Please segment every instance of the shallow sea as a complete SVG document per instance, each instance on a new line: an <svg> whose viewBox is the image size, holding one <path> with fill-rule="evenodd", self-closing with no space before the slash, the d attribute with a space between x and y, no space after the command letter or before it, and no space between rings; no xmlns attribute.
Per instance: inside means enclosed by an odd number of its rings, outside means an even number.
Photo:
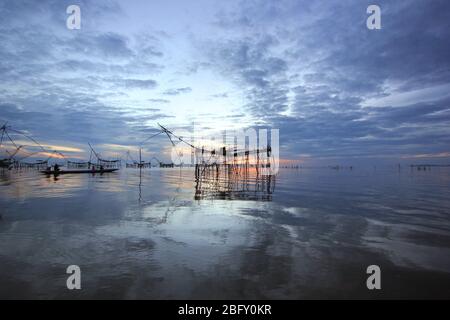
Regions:
<svg viewBox="0 0 450 320"><path fill-rule="evenodd" d="M32 171L0 171L0 298L40 298L190 299L410 298L450 298L450 168L436 168L426 171L385 167L347 170L334 170L326 168L281 169L278 176L260 181L253 177L205 181L199 186L191 169L123 169L116 173L97 175L88 174L48 176ZM67 290L66 285L66 267L77 264L81 269L82 290ZM381 269L381 290L368 290L366 286L368 265L378 265Z"/></svg>

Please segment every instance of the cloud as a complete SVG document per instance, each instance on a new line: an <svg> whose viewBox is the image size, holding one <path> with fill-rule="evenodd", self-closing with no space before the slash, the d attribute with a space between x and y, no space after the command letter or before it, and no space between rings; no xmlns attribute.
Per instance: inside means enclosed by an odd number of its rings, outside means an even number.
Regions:
<svg viewBox="0 0 450 320"><path fill-rule="evenodd" d="M70 32L65 28L66 8L70 1L42 1L38 4L32 5L25 1L9 1L1 4L2 13L11 14L0 22L0 69L2 80L0 87L0 120L8 121L15 128L24 131L53 150L51 146L60 146L59 151L71 153L71 150L80 150L89 142L96 144L105 143L122 144L141 139L141 129L135 126L151 120L172 117L155 108L145 108L145 115L139 110L123 106L122 100L127 98L132 90L137 89L143 91L154 89L158 84L156 80L150 78L149 74L157 74L163 70L163 65L153 60L162 57L156 36L151 42L137 42L134 34L123 34L99 28L102 20L109 15L117 15L121 10L113 1L97 3L81 1L82 13L82 30ZM100 24L94 26L90 23L95 20Z"/></svg>
<svg viewBox="0 0 450 320"><path fill-rule="evenodd" d="M223 92L223 93L212 94L211 97L216 98L226 98L228 97L228 93L227 92Z"/></svg>
<svg viewBox="0 0 450 320"><path fill-rule="evenodd" d="M154 103L158 103L165 104L170 103L170 101L166 99L156 99L152 98L154 99L148 99L148 101Z"/></svg>
<svg viewBox="0 0 450 320"><path fill-rule="evenodd" d="M256 35L253 37L247 37L236 40L225 40L221 42L217 42L207 43L205 47L209 48L206 54L210 56L211 61L215 61L214 68L228 77L235 80L238 86L243 88L247 102L245 106L248 111L261 118L271 115L277 114L286 110L288 101L287 95L289 90L286 71L287 69L287 62L281 58L271 54L271 49L278 43L274 36L266 35Z"/></svg>
<svg viewBox="0 0 450 320"><path fill-rule="evenodd" d="M71 44L72 50L83 52L83 54L97 56L95 57L114 58L120 58L124 57L129 58L135 53L131 50L128 45L128 39L121 35L110 32L89 36L78 34L75 38L71 40Z"/></svg>
<svg viewBox="0 0 450 320"><path fill-rule="evenodd" d="M284 155L288 157L306 153L316 158L339 158L398 157L407 152L446 154L450 134L449 103L448 96L443 91L450 83L450 45L446 39L450 36L449 21L442 15L450 6L446 1L437 1L432 4L419 1L404 3L381 1L382 15L382 30L370 31L365 26L367 1L352 1L345 4L323 1L242 1L216 16L216 26L223 30L233 30L225 36L199 42L198 48L207 58L205 65L229 78L245 95L244 107L258 123L280 128L280 137ZM395 96L395 106L387 104ZM377 108L370 103L377 102ZM422 88L437 88L428 90Z"/></svg>
<svg viewBox="0 0 450 320"><path fill-rule="evenodd" d="M381 0L377 3L382 9L382 30L370 31L365 26L369 1L352 0L347 2L292 0L268 1L264 0L232 1L209 11L195 13L197 18L188 17L157 26L167 30L151 31L145 21L136 20L131 26L118 3L113 1L100 2L80 1L83 8L83 28L74 33L65 29L65 7L71 1L44 0L33 6L26 1L7 1L0 4L3 18L0 22L0 117L46 141L64 140L78 147L90 141L100 144L131 145L156 131L152 126L159 119L173 119L175 126L183 126L175 120L182 112L175 113L172 101L150 95L155 88L161 88L162 97L175 96L190 105L193 101L208 101L217 111L194 109L188 116L201 119L205 126L219 119L235 125L247 126L250 119L255 127L262 126L279 128L283 158L308 154L310 159L341 159L400 158L411 155L439 155L448 152L450 129L450 117L448 88L450 84L450 21L447 16L450 4L445 0L396 2ZM205 32L176 33L176 26L186 30L201 30ZM163 104L166 110L146 106L150 104ZM218 82L218 87L209 88L210 78ZM175 16L182 9L173 8ZM136 7L134 11L142 11L145 7Z"/></svg>
<svg viewBox="0 0 450 320"><path fill-rule="evenodd" d="M145 80L135 79L124 79L120 81L123 82L124 86L128 88L133 88L148 89L152 89L156 87L157 86L157 82L153 80L149 79Z"/></svg>
<svg viewBox="0 0 450 320"><path fill-rule="evenodd" d="M184 93L188 93L192 91L193 90L189 87L182 87L184 88L169 89L163 92L164 95L179 95Z"/></svg>

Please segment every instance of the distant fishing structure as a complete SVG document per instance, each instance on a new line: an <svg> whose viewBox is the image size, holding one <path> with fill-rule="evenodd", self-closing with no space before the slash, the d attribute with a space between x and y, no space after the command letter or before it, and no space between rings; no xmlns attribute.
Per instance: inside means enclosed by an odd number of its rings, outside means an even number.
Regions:
<svg viewBox="0 0 450 320"><path fill-rule="evenodd" d="M414 165L410 165L411 169L411 170L416 169L417 169L417 171L428 171L432 169L432 168L449 167L450 167L450 164L445 164L441 165L435 164L418 164Z"/></svg>
<svg viewBox="0 0 450 320"><path fill-rule="evenodd" d="M21 131L14 129L6 123L0 129L0 149L7 157L0 157L0 169L5 170L14 170L35 169L45 173L69 173L100 172L111 172L117 170L121 167L121 160L117 159L109 160L102 158L100 154L96 152L90 143L88 143L91 151L89 161L74 161L68 160L66 156L57 150L48 150L42 145L29 135ZM49 163L52 158L65 159L67 170L51 170ZM31 145L24 145L13 139L13 135L18 135L25 138L30 141ZM33 162L27 162L23 160L37 155L46 155L46 160L38 159ZM27 151L26 148L33 148L38 150L31 152ZM60 168L56 163L55 168Z"/></svg>
<svg viewBox="0 0 450 320"><path fill-rule="evenodd" d="M42 145L29 135L21 131L14 129L6 122L0 129L0 151L2 148L7 156L1 159L0 160L0 169L42 169L48 167L48 162L53 155L59 152L46 150ZM13 134L22 136L32 143L32 145L19 145L12 137ZM40 153L46 154L49 156L44 160L37 160L34 162L25 162L24 160ZM33 147L38 149L37 151L33 152L26 151L26 147ZM10 145L7 148L5 141ZM8 148L13 149L11 152Z"/></svg>
<svg viewBox="0 0 450 320"><path fill-rule="evenodd" d="M337 170L339 170L337 171L345 169L352 170L353 170L353 166L352 165L348 166L336 165L332 166L329 166L330 169Z"/></svg>
<svg viewBox="0 0 450 320"><path fill-rule="evenodd" d="M147 162L146 162L142 160L142 151L143 150L139 149L139 161L133 160L135 159L131 156L130 151L127 151L126 156L126 168L150 168L152 164L151 161Z"/></svg>
<svg viewBox="0 0 450 320"><path fill-rule="evenodd" d="M105 169L117 169L121 168L121 160L119 159L108 160L103 158L93 147L89 142L88 144L90 149L90 153L89 160L85 161L75 161L67 160L66 165L68 169L92 169L96 170Z"/></svg>
<svg viewBox="0 0 450 320"><path fill-rule="evenodd" d="M102 158L102 156L97 152L94 149L90 143L88 143L89 147L90 147L91 151L89 162L91 162L92 158L93 154L94 155L97 161L94 165L98 167L101 167L109 169L119 169L121 166L121 160L119 159L115 159L109 160Z"/></svg>
<svg viewBox="0 0 450 320"><path fill-rule="evenodd" d="M126 168L143 169L154 167L167 168L173 168L175 165L172 163L165 163L161 161L156 157L154 156L147 162L145 162L142 158L142 148L140 148L139 151L139 161L136 161L131 155L130 151L127 151L126 156Z"/></svg>

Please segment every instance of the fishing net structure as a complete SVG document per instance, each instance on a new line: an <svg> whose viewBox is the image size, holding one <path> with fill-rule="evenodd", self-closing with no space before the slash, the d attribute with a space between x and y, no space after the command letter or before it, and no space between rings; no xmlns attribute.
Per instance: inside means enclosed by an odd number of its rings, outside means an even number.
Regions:
<svg viewBox="0 0 450 320"><path fill-rule="evenodd" d="M6 123L0 128L0 168L15 169L40 169L48 167L48 161L56 151L47 151L43 146L32 137L28 133L14 129ZM25 161L25 159L40 157L42 156L48 157L45 159L37 159L34 161Z"/></svg>
<svg viewBox="0 0 450 320"><path fill-rule="evenodd" d="M74 169L88 169L92 167L92 165L96 165L89 161L83 162L77 162L68 160L67 163L67 168Z"/></svg>

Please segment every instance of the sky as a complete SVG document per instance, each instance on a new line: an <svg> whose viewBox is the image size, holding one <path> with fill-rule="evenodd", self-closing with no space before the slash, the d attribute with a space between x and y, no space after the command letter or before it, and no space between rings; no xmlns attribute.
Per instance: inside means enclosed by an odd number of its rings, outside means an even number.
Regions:
<svg viewBox="0 0 450 320"><path fill-rule="evenodd" d="M128 150L136 157L140 143L158 131L158 122L177 132L189 132L193 127L205 134L222 130L253 128L275 128L280 130L280 158L306 164L450 163L450 2L443 0L372 1L356 0L265 0L225 1L203 0L102 1L48 0L36 1L0 0L0 121L28 134L50 150L62 152L69 158L86 158L90 143L106 157L121 156ZM145 157L167 155L171 145L167 138L161 135L143 144ZM367 7L376 3L381 9L381 30L370 30L366 27ZM68 30L66 8L74 3L81 8L81 30Z"/></svg>

